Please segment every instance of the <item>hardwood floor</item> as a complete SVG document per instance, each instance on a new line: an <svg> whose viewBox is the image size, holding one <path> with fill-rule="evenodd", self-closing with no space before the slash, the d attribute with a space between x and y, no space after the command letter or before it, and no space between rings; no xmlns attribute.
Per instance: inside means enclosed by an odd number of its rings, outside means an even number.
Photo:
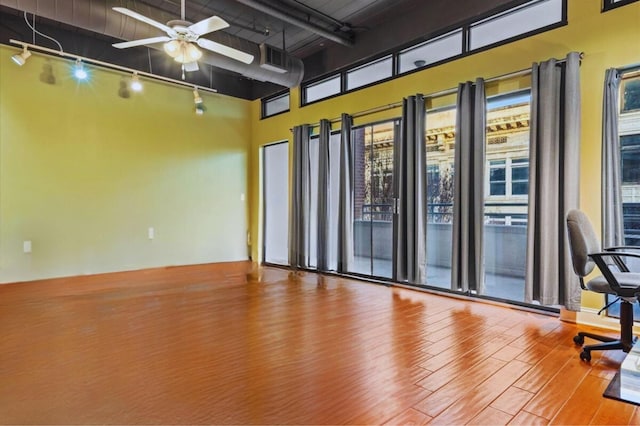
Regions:
<svg viewBox="0 0 640 426"><path fill-rule="evenodd" d="M492 424L640 424L640 408L601 397L623 358L622 352L593 353L591 365L581 362L571 338L579 327L551 317L498 306L308 273L302 275L267 267L251 270L246 263L156 269L0 286L0 424Z"/></svg>

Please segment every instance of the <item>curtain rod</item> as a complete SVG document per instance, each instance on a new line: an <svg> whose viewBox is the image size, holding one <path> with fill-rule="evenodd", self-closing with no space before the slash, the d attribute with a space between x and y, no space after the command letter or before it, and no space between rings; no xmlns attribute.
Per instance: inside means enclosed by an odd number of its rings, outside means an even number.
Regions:
<svg viewBox="0 0 640 426"><path fill-rule="evenodd" d="M617 67L616 69L620 74L640 71L640 63L635 63L637 64L633 64L622 67Z"/></svg>
<svg viewBox="0 0 640 426"><path fill-rule="evenodd" d="M402 106L402 101L380 106L350 114L353 118L357 118L392 109L398 108ZM532 69L531 68L527 68L521 70L493 77L483 80L486 82L492 82L526 75L531 73ZM431 98L435 98L450 95L456 93L458 89L457 87L444 90L427 95L424 97ZM336 123L341 121L341 117L337 117L329 120L330 123ZM565 63L567 59L557 59L556 63ZM580 59L584 59L584 52L579 52ZM319 122L317 123L310 124L311 127L315 127L319 126ZM640 64L635 65L640 68ZM622 69L618 68L619 72Z"/></svg>
<svg viewBox="0 0 640 426"><path fill-rule="evenodd" d="M58 55L64 57L78 60L105 68L132 73L137 73L138 75L161 81L173 85L191 88L206 92L217 93L216 89L198 85L184 81L177 80L167 77L110 63L65 52L21 41L10 39L9 42L14 44L40 52Z"/></svg>

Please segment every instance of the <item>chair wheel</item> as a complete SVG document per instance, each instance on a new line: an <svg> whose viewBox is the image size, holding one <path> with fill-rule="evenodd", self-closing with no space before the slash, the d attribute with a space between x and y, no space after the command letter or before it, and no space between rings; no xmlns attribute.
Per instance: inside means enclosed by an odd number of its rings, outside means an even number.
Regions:
<svg viewBox="0 0 640 426"><path fill-rule="evenodd" d="M583 345L584 343L584 336L580 335L575 335L573 339L574 343L578 345Z"/></svg>
<svg viewBox="0 0 640 426"><path fill-rule="evenodd" d="M590 351L583 350L580 354L580 359L584 361L589 362L591 361L591 356Z"/></svg>

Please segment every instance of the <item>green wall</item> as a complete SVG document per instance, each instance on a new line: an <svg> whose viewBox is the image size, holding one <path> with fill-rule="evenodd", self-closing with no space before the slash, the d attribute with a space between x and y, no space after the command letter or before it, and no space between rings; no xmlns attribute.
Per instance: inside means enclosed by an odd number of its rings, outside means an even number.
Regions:
<svg viewBox="0 0 640 426"><path fill-rule="evenodd" d="M247 240L248 210L246 199L250 135L249 102L216 94L201 93L208 111L200 117L194 114L192 89L144 80L144 91L125 99L118 95L121 81L129 77L125 74L90 67L91 81L80 84L70 77L71 61L34 54L23 67L14 66L9 57L20 49L0 45L0 283L44 278L137 269L160 266L243 260L248 258ZM39 81L45 64L52 66L56 82L53 86ZM23 241L32 241L32 253L23 253ZM148 227L155 229L155 239L148 239Z"/></svg>

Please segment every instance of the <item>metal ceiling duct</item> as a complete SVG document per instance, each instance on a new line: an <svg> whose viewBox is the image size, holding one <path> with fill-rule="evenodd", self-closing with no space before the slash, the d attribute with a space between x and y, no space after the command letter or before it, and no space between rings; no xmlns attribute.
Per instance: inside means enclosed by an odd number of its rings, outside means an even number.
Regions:
<svg viewBox="0 0 640 426"><path fill-rule="evenodd" d="M338 32L332 32L312 23L299 18L279 10L269 5L256 0L234 0L240 3L259 11L270 15L281 20L292 24L301 28L319 35L327 39L338 43L348 47L352 47L354 42L351 36L344 35Z"/></svg>
<svg viewBox="0 0 640 426"><path fill-rule="evenodd" d="M0 0L0 5L97 33L128 41L159 36L157 29L116 12L111 8L123 5L117 0L70 0L62 2L47 0ZM217 42L254 55L254 61L250 64L245 64L214 52L204 51L200 62L231 71L256 80L270 82L287 87L295 87L301 83L305 67L300 59L286 54L282 65L286 72L277 72L261 66L261 52L258 44L218 31L206 37ZM177 17L163 11L138 3L135 11L160 22L167 22ZM149 47L159 49L163 48L160 44Z"/></svg>

